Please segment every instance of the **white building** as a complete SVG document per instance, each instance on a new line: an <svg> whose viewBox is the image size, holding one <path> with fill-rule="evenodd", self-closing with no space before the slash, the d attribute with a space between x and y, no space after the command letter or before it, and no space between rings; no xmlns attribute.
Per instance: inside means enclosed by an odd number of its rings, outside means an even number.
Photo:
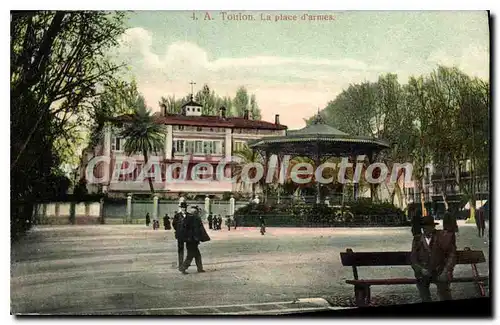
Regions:
<svg viewBox="0 0 500 325"><path fill-rule="evenodd" d="M249 141L267 136L285 135L287 127L279 123L279 115L276 115L274 123L250 119L247 112L244 117L227 117L225 108L221 107L217 116L210 116L202 115L202 106L191 99L189 102L183 105L181 114L155 114L156 121L166 126L164 150L159 153L159 163L161 167L162 181L154 183L155 192L160 196L176 196L180 193L188 193L192 195L221 194L225 192L250 191L252 186L243 187L235 182L213 180L208 183L201 183L192 181L191 174L193 166L200 163L206 163L215 170L222 160L228 163L222 168L226 177L232 177L231 164L231 157ZM85 152L84 167L92 157L101 155L110 158L110 164L97 165L93 175L102 176L107 172L111 175L116 161L126 156L123 150L126 139L118 138L119 130L108 128L105 133L103 141L97 146ZM130 174L120 176L118 182L104 182L99 186L95 184L88 184L89 192L95 192L101 190L111 196L124 196L130 193L134 194L150 192L149 184L146 179L142 182L135 181L141 170L144 163L144 157L140 154L132 156L138 163ZM166 179L166 173L171 170L174 180L181 176L182 169L173 167L182 164L185 159L189 159L185 181L173 182ZM127 115L118 118L127 124Z"/></svg>

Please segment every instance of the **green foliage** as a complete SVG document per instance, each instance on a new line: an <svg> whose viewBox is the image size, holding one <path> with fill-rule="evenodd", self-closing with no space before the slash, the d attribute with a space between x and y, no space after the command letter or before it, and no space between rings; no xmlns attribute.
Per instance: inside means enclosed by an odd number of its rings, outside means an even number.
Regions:
<svg viewBox="0 0 500 325"><path fill-rule="evenodd" d="M244 116L245 109L248 109L250 114L250 118L257 120L261 120L261 113L255 95L253 94L249 97L248 93L245 87L240 87L238 90L234 99L227 96L221 97L214 92L206 83L193 97L195 101L203 106L203 115L210 115L215 116L219 115L219 110L222 106L226 108L226 116L231 117L231 116L240 117ZM163 111L169 114L180 114L182 105L190 100L190 94L180 99L176 99L175 96L161 97L159 104Z"/></svg>
<svg viewBox="0 0 500 325"><path fill-rule="evenodd" d="M239 117L243 117L245 113L245 110L249 109L248 108L249 102L249 98L248 93L245 87L241 86L242 87L239 87L233 100L233 115Z"/></svg>
<svg viewBox="0 0 500 325"><path fill-rule="evenodd" d="M413 164L413 178L420 183L424 176L425 166L431 162L439 170L455 165L468 158L473 161L473 170L482 175L488 173L489 159L489 82L469 77L456 68L439 67L428 75L410 77L407 84L401 86L395 74L387 74L379 77L378 82L366 82L351 85L330 102L322 113L327 123L350 134L379 138L391 143L391 148L376 155L373 160L384 162L391 170L394 163L402 163L409 162ZM398 183L394 191L401 194ZM457 185L462 182L457 178ZM466 192L466 187L460 186ZM313 117L307 121L312 122ZM402 173L397 177L403 177Z"/></svg>
<svg viewBox="0 0 500 325"><path fill-rule="evenodd" d="M98 93L99 86L111 79L119 68L109 60L108 53L110 48L118 44L116 39L124 30L124 14L99 11L11 11L11 62L10 86L11 112L11 199L26 202L37 200L64 191L64 186L53 187L55 177L59 177L59 168L63 162L75 163L73 158L78 148L83 142L82 125L88 113L90 103ZM11 216L13 235L24 228L29 216L22 214L31 208L12 210Z"/></svg>
<svg viewBox="0 0 500 325"><path fill-rule="evenodd" d="M381 224L383 225L390 224L395 220L399 220L399 225L404 219L404 212L390 204L378 204L360 201L360 202L345 208L344 212L349 212L354 215L346 214L345 217L341 217L342 213L341 209L334 207L330 207L324 204L307 204L303 203L293 204L276 204L270 205L262 203L256 204L249 204L235 211L235 215L245 221L245 226L257 222L259 216L264 216L272 222L268 225L308 226L333 226L346 225ZM370 218L371 217L378 217L378 219ZM369 218L364 217L369 216Z"/></svg>
<svg viewBox="0 0 500 325"><path fill-rule="evenodd" d="M163 125L156 123L150 111L146 108L144 98L140 95L135 98L134 107L135 111L130 122L125 124L120 134L120 136L126 139L124 150L127 155L131 155L138 152L142 153L144 157L144 162L147 163L149 155L152 152L157 153L164 149L165 133ZM148 177L151 193L154 193L154 189L152 179Z"/></svg>
<svg viewBox="0 0 500 325"><path fill-rule="evenodd" d="M374 203L369 200L364 200L360 199L358 201L350 203L349 207L349 211L355 215L378 215L382 216L387 215L393 215L404 216L404 212L390 203L384 202L378 203Z"/></svg>
<svg viewBox="0 0 500 325"><path fill-rule="evenodd" d="M87 182L85 178L81 178L78 183L75 187L73 192L75 197L81 198L85 197L88 193L87 186Z"/></svg>
<svg viewBox="0 0 500 325"><path fill-rule="evenodd" d="M140 95L135 81L129 82L118 79L112 79L104 83L102 92L98 98L92 102L87 124L90 136L89 147L93 148L103 139L104 129L110 119L125 114L130 114L134 112L134 108L136 104L137 99Z"/></svg>
<svg viewBox="0 0 500 325"><path fill-rule="evenodd" d="M254 120L261 120L261 112L257 103L255 94L252 94L250 98L250 102L249 109L250 117Z"/></svg>

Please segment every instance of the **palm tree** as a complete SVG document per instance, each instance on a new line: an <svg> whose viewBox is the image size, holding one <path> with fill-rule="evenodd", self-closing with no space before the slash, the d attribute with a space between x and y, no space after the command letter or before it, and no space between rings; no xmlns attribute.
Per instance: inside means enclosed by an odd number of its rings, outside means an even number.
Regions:
<svg viewBox="0 0 500 325"><path fill-rule="evenodd" d="M233 174L237 179L238 184L243 187L243 173L242 175L243 167L247 164L254 163L263 164L263 157L258 153L254 151L245 145L239 150L234 152L236 156L240 158L240 162L236 165L234 165L233 170ZM248 178L255 178L257 171L253 167L248 173ZM252 197L255 198L256 186L255 181L252 185ZM263 187L265 180L266 174L258 182L260 187Z"/></svg>
<svg viewBox="0 0 500 325"><path fill-rule="evenodd" d="M299 195L301 194L303 189L312 187L311 186L311 182L303 184L295 183L292 178L291 171L297 164L301 164L304 163L309 164L315 168L315 164L312 158L300 156L295 156L290 162L288 167L287 178L287 183L290 182L289 186L293 187L294 189L294 195Z"/></svg>
<svg viewBox="0 0 500 325"><path fill-rule="evenodd" d="M143 96L138 96L135 106L135 111L130 122L125 124L120 135L126 139L124 150L127 155L131 155L137 152L142 152L145 164L148 164L148 153L153 152L156 154L164 148L165 133L161 124L156 123L150 111L146 108ZM151 177L149 177L148 180L150 188L152 194L154 194L154 189Z"/></svg>

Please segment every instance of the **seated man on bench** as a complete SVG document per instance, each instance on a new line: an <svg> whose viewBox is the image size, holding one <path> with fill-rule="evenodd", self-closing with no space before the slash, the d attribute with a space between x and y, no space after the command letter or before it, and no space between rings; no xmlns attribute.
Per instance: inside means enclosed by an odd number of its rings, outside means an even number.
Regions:
<svg viewBox="0 0 500 325"><path fill-rule="evenodd" d="M417 286L421 298L423 302L427 302L432 301L429 288L432 281L436 284L440 300L451 300L450 284L453 274L456 256L456 244L454 236L450 233L435 229L436 224L432 216L424 216L422 219L422 225L423 233L415 235L413 239L411 255L411 261L417 281Z"/></svg>

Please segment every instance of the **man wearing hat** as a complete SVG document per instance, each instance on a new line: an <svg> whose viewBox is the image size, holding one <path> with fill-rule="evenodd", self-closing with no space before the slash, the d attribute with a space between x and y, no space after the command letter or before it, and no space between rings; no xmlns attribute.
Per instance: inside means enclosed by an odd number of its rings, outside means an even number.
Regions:
<svg viewBox="0 0 500 325"><path fill-rule="evenodd" d="M183 274L187 274L186 271L191 264L194 258L199 273L206 272L203 268L202 259L201 254L198 247L200 243L210 241L210 238L203 225L200 215L201 214L200 209L196 206L191 206L191 209L183 221L183 241L186 243L187 255L185 260L179 269Z"/></svg>
<svg viewBox="0 0 500 325"><path fill-rule="evenodd" d="M183 221L187 215L187 203L182 201L179 206L181 211L175 213L172 223L175 233L175 238L177 239L178 249L178 267L180 270L184 260L184 254L185 246L183 238Z"/></svg>
<svg viewBox="0 0 500 325"><path fill-rule="evenodd" d="M412 245L411 258L412 267L415 273L418 291L423 302L427 302L432 301L429 288L431 282L436 284L438 293L440 300L451 300L450 283L453 275L453 271L456 261L456 244L452 233L434 229L437 224L432 216L425 216L421 218L422 233L414 236Z"/></svg>

